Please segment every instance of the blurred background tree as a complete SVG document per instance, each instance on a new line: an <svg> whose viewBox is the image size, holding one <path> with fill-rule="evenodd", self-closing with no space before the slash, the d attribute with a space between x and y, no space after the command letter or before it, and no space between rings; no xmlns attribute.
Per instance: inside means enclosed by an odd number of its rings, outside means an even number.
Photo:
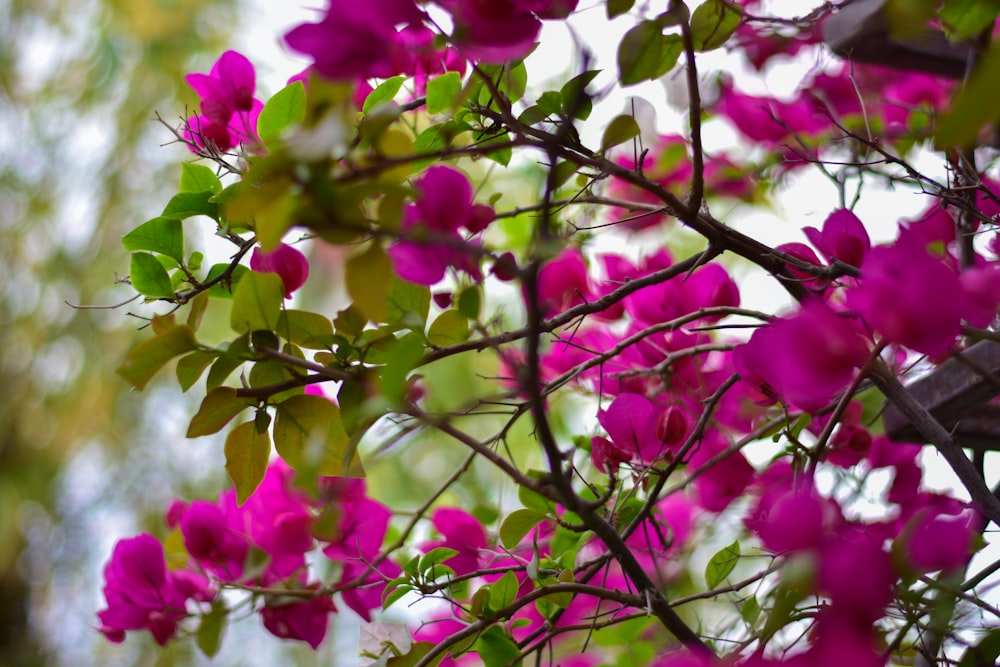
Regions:
<svg viewBox="0 0 1000 667"><path fill-rule="evenodd" d="M153 406L164 399L154 391L134 397L112 372L142 322L125 317L125 310L78 310L66 304L111 304L133 295L127 285L115 285L116 273L127 270L118 240L135 219L149 217L149 201L165 201L176 180L180 150L160 150L170 134L152 118L154 109L174 118L183 110L179 101L190 97L182 76L189 71L207 71L237 26L237 2L231 0L0 0L0 267L0 566L0 664L16 666L111 663L95 659L108 651L108 644L91 628L98 605L96 575L114 537L108 526L156 521L164 498L172 496L164 481L186 463L163 449L132 447L157 429ZM148 664L185 660L168 654L142 660L142 645L126 651L129 663ZM186 474L189 485L199 484L197 475Z"/></svg>

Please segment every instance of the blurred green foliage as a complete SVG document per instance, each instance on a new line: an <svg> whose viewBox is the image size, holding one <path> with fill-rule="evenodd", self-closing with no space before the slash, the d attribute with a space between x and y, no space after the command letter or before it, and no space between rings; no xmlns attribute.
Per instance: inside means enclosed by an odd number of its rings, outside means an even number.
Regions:
<svg viewBox="0 0 1000 667"><path fill-rule="evenodd" d="M109 304L132 295L127 285L115 285L116 274L128 270L118 239L148 212L148 201L176 184L180 149L160 150L170 133L152 118L155 109L172 119L183 113L184 73L204 69L227 44L238 17L233 0L0 0L0 309L0 591L0 660L4 665L95 664L105 642L92 630L95 580L79 581L81 573L94 570L86 559L104 558L110 535L89 534L117 503L144 511L143 497L157 493L136 467L158 468L155 452L136 453L129 447L143 438L143 411L134 406L158 400L155 394L128 397L127 386L110 371L134 339L139 321L125 317L126 310L77 310L66 304ZM132 650L127 653L136 664L154 664Z"/></svg>

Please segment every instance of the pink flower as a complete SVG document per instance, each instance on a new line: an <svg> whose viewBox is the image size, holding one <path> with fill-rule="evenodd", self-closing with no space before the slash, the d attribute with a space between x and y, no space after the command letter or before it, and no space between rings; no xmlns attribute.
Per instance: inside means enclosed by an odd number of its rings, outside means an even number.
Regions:
<svg viewBox="0 0 1000 667"><path fill-rule="evenodd" d="M355 2L351 0L329 0L327 13L319 23L308 23L297 26L285 35L285 42L292 50L313 57L316 72L328 79L350 81L359 78L382 78L394 76L399 71L394 61L396 54L396 25L401 24L420 24L425 16L412 0L369 0L365 2Z"/></svg>
<svg viewBox="0 0 1000 667"><path fill-rule="evenodd" d="M875 534L869 535L861 525L843 529L837 538L829 540L821 550L818 577L819 590L828 595L835 607L852 614L860 621L864 619L871 623L880 617L893 595L893 588L897 578L893 570L889 555L881 547L882 536Z"/></svg>
<svg viewBox="0 0 1000 667"><path fill-rule="evenodd" d="M598 421L608 433L616 449L629 454L631 459L638 459L646 463L650 463L662 457L668 450L668 445L658 437L658 421L663 409L657 406L653 402L641 395L626 392L619 394L607 409L598 411Z"/></svg>
<svg viewBox="0 0 1000 667"><path fill-rule="evenodd" d="M932 356L943 356L953 345L960 331L963 306L962 290L958 276L943 261L931 257L911 233L904 233L893 246L874 248L865 264L859 284L847 292L847 305L862 315L868 324L890 341Z"/></svg>
<svg viewBox="0 0 1000 667"><path fill-rule="evenodd" d="M420 548L424 553L440 547L455 549L459 553L443 562L454 570L457 576L475 572L479 567L480 550L486 549L488 543L486 533L480 521L463 509L443 507L435 510L432 517L432 522L435 528L444 538L443 540L424 543Z"/></svg>
<svg viewBox="0 0 1000 667"><path fill-rule="evenodd" d="M754 477L755 471L740 451L731 452L718 461L709 464L714 458L727 450L727 443L716 434L708 434L697 447L688 464L688 470L700 472L694 481L694 487L699 505L708 511L721 512L734 500L742 495Z"/></svg>
<svg viewBox="0 0 1000 667"><path fill-rule="evenodd" d="M387 250L395 272L404 279L417 284L432 285L442 280L449 265L478 279L482 277L477 258L469 249L471 242L465 241L459 233L462 228L474 234L481 232L493 221L494 213L491 207L474 203L472 187L464 173L447 166L435 166L428 169L414 184L418 192L417 201L406 208L401 229L409 238L395 242Z"/></svg>
<svg viewBox="0 0 1000 667"><path fill-rule="evenodd" d="M303 601L287 603L269 604L261 609L262 620L265 628L277 637L305 641L314 649L318 648L325 638L330 614L337 610L329 594L323 594ZM309 588L318 588L320 584L313 584Z"/></svg>
<svg viewBox="0 0 1000 667"><path fill-rule="evenodd" d="M242 576L244 564L250 547L247 537L234 529L234 518L228 519L219 506L204 500L195 500L188 508L179 523L186 550L201 566L223 581L238 581Z"/></svg>
<svg viewBox="0 0 1000 667"><path fill-rule="evenodd" d="M830 262L837 260L856 267L861 267L871 248L870 240L864 225L854 213L847 209L838 209L826 218L821 231L813 227L808 227L803 230L810 241Z"/></svg>
<svg viewBox="0 0 1000 667"><path fill-rule="evenodd" d="M158 644L163 645L176 633L179 621L187 616L186 601L190 598L204 600L212 597L206 581L194 574L167 572L163 547L153 536L145 533L132 538L119 541L104 571L107 608L99 612L100 630L110 641L117 643L123 641L127 630L148 629Z"/></svg>
<svg viewBox="0 0 1000 667"><path fill-rule="evenodd" d="M821 407L850 382L855 370L866 361L868 354L867 346L853 326L818 299L809 299L803 303L800 311L792 317L778 320L756 330L748 343L737 350L734 360L741 373L745 370L751 374L743 380L760 384L763 392L774 391L790 403L807 410Z"/></svg>
<svg viewBox="0 0 1000 667"><path fill-rule="evenodd" d="M585 261L580 251L573 247L567 247L555 258L545 263L538 272L538 297L543 316L547 316L559 313L589 300L590 292Z"/></svg>
<svg viewBox="0 0 1000 667"><path fill-rule="evenodd" d="M252 270L265 273L277 273L281 278L286 290L286 298L290 298L292 294L304 284L309 274L309 264L305 255L293 247L282 243L275 250L268 252L263 252L259 247L255 247L250 260L250 266Z"/></svg>
<svg viewBox="0 0 1000 667"><path fill-rule="evenodd" d="M964 298L964 319L971 325L977 327L986 327L996 318L998 306L1000 306L1000 264L991 264L984 266L973 267L963 271L960 277Z"/></svg>
<svg viewBox="0 0 1000 667"><path fill-rule="evenodd" d="M948 571L963 566L971 555L974 534L968 513L952 516L938 512L930 507L917 512L912 518L900 538L902 553L906 563L917 572L923 574L940 570Z"/></svg>
<svg viewBox="0 0 1000 667"><path fill-rule="evenodd" d="M757 509L758 514L756 530L765 548L777 553L819 548L827 537L842 520L839 511L833 503L818 496L814 489L786 486L785 491L776 497L769 496L766 490ZM765 509L765 498L768 503Z"/></svg>
<svg viewBox="0 0 1000 667"><path fill-rule="evenodd" d="M453 41L465 58L483 63L501 63L526 56L536 41L541 27L541 21L531 13L532 5L540 5L546 8L551 2L539 3L535 0L437 0L437 4L447 10L452 16L455 26Z"/></svg>
<svg viewBox="0 0 1000 667"><path fill-rule="evenodd" d="M215 64L209 74L194 73L187 75L186 80L201 99L201 114L188 119L186 137L202 147L212 143L218 150L228 150L242 143L254 143L258 141L256 131L257 117L263 107L262 103L254 98L255 84L255 72L251 63L242 55L234 51L226 51Z"/></svg>
<svg viewBox="0 0 1000 667"><path fill-rule="evenodd" d="M755 97L736 92L730 81L722 84L717 108L719 113L731 121L742 134L752 141L765 145L776 146L787 141L790 135L812 135L824 130L827 124L818 116L816 107L804 98L800 97L789 103L766 97Z"/></svg>

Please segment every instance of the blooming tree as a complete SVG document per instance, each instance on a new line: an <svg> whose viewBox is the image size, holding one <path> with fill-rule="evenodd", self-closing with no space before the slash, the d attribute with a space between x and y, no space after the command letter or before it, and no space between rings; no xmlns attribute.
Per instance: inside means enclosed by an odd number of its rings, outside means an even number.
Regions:
<svg viewBox="0 0 1000 667"><path fill-rule="evenodd" d="M148 337L127 353L117 373L140 390L171 360L182 390L205 395L186 432L191 439L224 431L229 487L214 500L176 500L166 511L162 541L147 533L119 541L107 566L99 629L114 643L145 629L162 645L188 633L212 656L236 610L250 609L276 637L321 645L333 615L354 613L370 625L363 655L382 665L842 665L933 664L947 656L968 665L993 664L999 611L986 594L995 564L972 566L1000 509L984 478L984 453L967 456L962 439L906 386L952 356L994 384L993 372L964 351L997 337L992 328L1000 301L1000 251L994 227L1000 204L985 134L1000 56L989 44L999 10L989 0L825 3L796 16L774 16L760 0L648 3L608 0L586 10L634 23L617 46L617 90L680 71L687 86L687 131L647 142L633 114L615 116L592 146L585 142L598 71L576 71L557 89L534 89L524 62L545 23L585 10L574 0L330 0L324 13L284 35L284 44L313 62L268 101L257 100L253 56L224 52L208 74L188 75L201 107L173 132L188 149L178 192L162 211L124 237L133 288L157 308ZM727 225L713 212L768 199L791 173L817 169L837 187L844 203L798 241L772 247ZM388 507L365 485L365 459L399 455L394 443L418 443L432 432L466 455L416 507ZM815 62L791 100L759 96L728 74L702 72L703 54L723 48L761 72L778 56ZM899 222L894 241L876 246L854 209L873 180L924 194L926 212ZM344 247L343 282L350 300L334 310L296 309L297 292L328 257L327 246ZM492 467L512 490L490 515L446 502L475 462ZM735 260L761 268L796 305L777 314L744 308L730 268ZM490 392L466 391L458 405L436 399L435 365L450 359L491 370ZM962 484L949 494L928 490L918 455L925 447L938 450ZM706 122L732 125L746 150L712 153L701 141ZM891 441L881 415L888 405L916 429L911 444ZM191 226L209 223L232 252L192 247ZM943 179L916 168L913 157L921 150L944 162ZM382 612L409 606L410 628L377 623ZM514 430L527 426L528 451L508 446ZM229 333L202 324L222 315Z"/></svg>

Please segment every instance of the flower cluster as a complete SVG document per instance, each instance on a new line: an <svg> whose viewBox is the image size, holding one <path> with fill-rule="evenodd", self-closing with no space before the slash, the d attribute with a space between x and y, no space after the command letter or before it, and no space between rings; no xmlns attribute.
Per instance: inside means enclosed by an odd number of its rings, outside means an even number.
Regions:
<svg viewBox="0 0 1000 667"><path fill-rule="evenodd" d="M263 107L263 103L255 98L256 76L253 66L246 57L235 51L226 51L213 66L209 74L194 73L187 75L186 80L201 99L201 113L188 119L185 125L185 135L191 144L192 152L198 147L226 151L242 144L257 144L257 119Z"/></svg>
<svg viewBox="0 0 1000 667"><path fill-rule="evenodd" d="M101 631L112 641L123 641L126 630L149 630L161 645L177 633L179 623L193 613L188 605L210 605L227 588L264 591L259 608L264 627L277 636L304 641L315 648L325 639L330 614L336 611L331 592L339 591L343 603L367 620L372 609L380 607L385 582L399 575L401 569L389 559L377 563L389 522L389 509L366 496L364 480L349 478L320 478L315 498L296 488L294 471L278 459L270 465L262 483L241 507L237 505L235 489L224 491L216 502L197 500L190 502L175 501L165 514L168 527L179 534L184 552L170 554L172 561L179 559L187 563L180 569L167 569L163 545L148 533L119 542L105 571L105 595L108 608L98 613ZM317 548L341 569L338 581L329 587L310 579L306 556Z"/></svg>

